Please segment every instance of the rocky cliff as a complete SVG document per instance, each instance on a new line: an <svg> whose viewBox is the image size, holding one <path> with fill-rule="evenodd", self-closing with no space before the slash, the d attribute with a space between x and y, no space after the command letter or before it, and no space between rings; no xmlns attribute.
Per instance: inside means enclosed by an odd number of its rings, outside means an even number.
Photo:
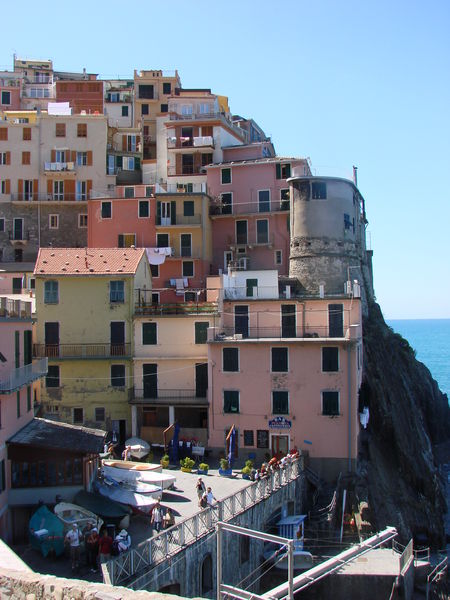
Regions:
<svg viewBox="0 0 450 600"><path fill-rule="evenodd" d="M414 352L406 340L386 325L378 305L372 301L363 322L364 352L364 375L360 395L360 407L369 406L370 418L368 428L360 435L360 450L358 460L358 477L357 492L360 499L368 500L371 512L372 524L377 531L390 524L398 528L401 539L406 543L413 536L418 540L426 541L436 548L444 547L444 514L446 507L443 482L439 474L437 449L450 441L450 411L447 396L441 393L436 382L425 365L416 360ZM441 454L438 460L449 459Z"/></svg>

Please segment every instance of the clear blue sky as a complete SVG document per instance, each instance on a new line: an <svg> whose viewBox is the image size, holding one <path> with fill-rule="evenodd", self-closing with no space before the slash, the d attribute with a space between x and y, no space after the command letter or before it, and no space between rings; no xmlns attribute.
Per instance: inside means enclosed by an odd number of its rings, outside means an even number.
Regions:
<svg viewBox="0 0 450 600"><path fill-rule="evenodd" d="M87 70L103 77L132 77L134 69L178 69L185 87L210 87L213 92L229 96L232 112L254 118L271 137L280 156L310 156L315 173L351 177L352 165L358 165L358 185L365 198L369 222L368 230L374 255L375 291L386 318L450 318L450 203L448 182L450 134L450 3L445 0L372 0L256 1L150 0L125 4L116 0L59 4L45 0L37 4L28 0L3 12L3 26L0 41L0 68L12 69L12 54L27 58L53 59L55 70Z"/></svg>

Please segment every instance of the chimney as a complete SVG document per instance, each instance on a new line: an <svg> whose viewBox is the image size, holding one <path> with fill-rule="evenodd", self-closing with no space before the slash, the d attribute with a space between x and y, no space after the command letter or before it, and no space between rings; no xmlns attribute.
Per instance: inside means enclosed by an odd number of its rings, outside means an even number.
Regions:
<svg viewBox="0 0 450 600"><path fill-rule="evenodd" d="M357 171L358 167L357 166L353 166L353 181L355 186L357 187Z"/></svg>

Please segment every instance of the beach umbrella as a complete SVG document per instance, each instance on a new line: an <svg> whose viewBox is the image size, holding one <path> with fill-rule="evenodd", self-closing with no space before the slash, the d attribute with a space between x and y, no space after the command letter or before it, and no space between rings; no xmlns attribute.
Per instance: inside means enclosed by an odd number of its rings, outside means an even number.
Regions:
<svg viewBox="0 0 450 600"><path fill-rule="evenodd" d="M179 433L180 427L177 422L176 424L175 422L174 429L174 430L171 447L169 450L170 454L170 460L172 464L176 464L178 461L179 439Z"/></svg>
<svg viewBox="0 0 450 600"><path fill-rule="evenodd" d="M230 467L233 465L235 452L236 436L236 430L234 426L234 424L229 434L228 443L228 456L227 456Z"/></svg>

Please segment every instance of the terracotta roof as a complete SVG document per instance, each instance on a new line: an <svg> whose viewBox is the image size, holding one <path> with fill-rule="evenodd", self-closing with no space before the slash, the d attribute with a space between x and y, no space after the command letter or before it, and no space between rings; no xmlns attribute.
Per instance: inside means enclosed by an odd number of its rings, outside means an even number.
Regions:
<svg viewBox="0 0 450 600"><path fill-rule="evenodd" d="M101 430L59 422L41 418L34 417L31 421L9 439L7 444L13 444L47 448L69 450L78 453L97 453L102 452L106 432Z"/></svg>
<svg viewBox="0 0 450 600"><path fill-rule="evenodd" d="M138 265L145 253L145 249L141 248L40 248L34 271L34 275L69 275L73 276L90 275L109 275L113 274L128 275L135 274Z"/></svg>

